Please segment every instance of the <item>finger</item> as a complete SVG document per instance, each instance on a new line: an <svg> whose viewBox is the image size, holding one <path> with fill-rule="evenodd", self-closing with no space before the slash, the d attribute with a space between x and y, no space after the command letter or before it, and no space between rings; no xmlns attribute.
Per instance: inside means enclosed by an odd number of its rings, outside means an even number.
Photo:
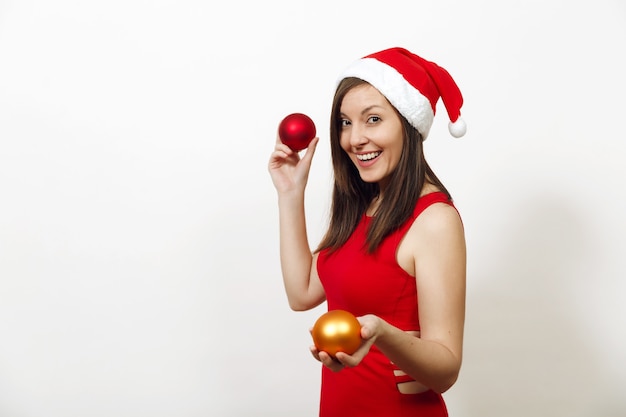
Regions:
<svg viewBox="0 0 626 417"><path fill-rule="evenodd" d="M282 142L277 134L276 138L275 149L275 150L279 150L284 152L289 156L298 156L298 153Z"/></svg>
<svg viewBox="0 0 626 417"><path fill-rule="evenodd" d="M277 168L283 165L285 162L290 156L280 149L279 151L275 151L270 155L269 164L270 169L273 168Z"/></svg>
<svg viewBox="0 0 626 417"><path fill-rule="evenodd" d="M303 163L304 168L305 167L310 168L315 150L319 141L319 140L316 136L311 142L306 149L306 151L302 157L300 158Z"/></svg>
<svg viewBox="0 0 626 417"><path fill-rule="evenodd" d="M333 371L335 372L339 371L344 368L344 366L338 359L334 358L327 353L328 352L321 351L319 354L320 361L327 367Z"/></svg>
<svg viewBox="0 0 626 417"><path fill-rule="evenodd" d="M362 326L361 328L360 335L361 333L361 338L365 340L369 339L371 336L371 332L368 326Z"/></svg>
<svg viewBox="0 0 626 417"><path fill-rule="evenodd" d="M271 159L286 159L291 155L281 149L278 149L271 153Z"/></svg>
<svg viewBox="0 0 626 417"><path fill-rule="evenodd" d="M357 365L359 363L353 357L343 352L338 352L335 356L335 360L345 367L352 367Z"/></svg>
<svg viewBox="0 0 626 417"><path fill-rule="evenodd" d="M363 340L367 340L373 337L375 333L375 328L373 325L372 321L364 317L358 317L357 319L361 325L361 329L360 333Z"/></svg>
<svg viewBox="0 0 626 417"><path fill-rule="evenodd" d="M319 142L319 137L314 137L309 144L306 149L305 156L304 154L303 159L311 160L315 152L317 145Z"/></svg>
<svg viewBox="0 0 626 417"><path fill-rule="evenodd" d="M291 148L286 145L282 143L277 143L275 146L275 150L277 150L282 151L290 155L294 154L295 153Z"/></svg>
<svg viewBox="0 0 626 417"><path fill-rule="evenodd" d="M319 356L319 352L315 346L310 346L310 348L309 349L313 357L317 360L321 362L321 360Z"/></svg>

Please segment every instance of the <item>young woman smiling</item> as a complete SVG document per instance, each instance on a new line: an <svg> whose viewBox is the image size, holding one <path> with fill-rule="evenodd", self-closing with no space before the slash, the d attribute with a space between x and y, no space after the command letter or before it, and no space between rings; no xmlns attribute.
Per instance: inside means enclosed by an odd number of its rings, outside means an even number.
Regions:
<svg viewBox="0 0 626 417"><path fill-rule="evenodd" d="M320 409L320 417L371 416L447 416L442 394L455 383L461 368L465 304L466 254L463 225L449 193L424 159L423 146L433 120L436 102L442 98L450 116L450 131L455 137L465 134L464 122L460 119L461 92L445 69L402 48L391 48L357 60L339 78L331 112L330 139L334 177L331 213L328 230L316 250L309 249L304 212L304 193L313 156L319 139L315 137L302 158L278 140L269 162L269 170L278 195L280 227L280 255L284 286L290 306L295 310L311 309L326 301L329 310L340 309L352 312L360 321L362 345L351 355L340 352L333 357L311 346L312 355L323 364Z"/></svg>

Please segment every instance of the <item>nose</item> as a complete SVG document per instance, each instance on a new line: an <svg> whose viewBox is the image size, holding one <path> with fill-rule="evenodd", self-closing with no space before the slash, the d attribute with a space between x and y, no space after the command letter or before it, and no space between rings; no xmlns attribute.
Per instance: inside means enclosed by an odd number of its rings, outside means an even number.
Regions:
<svg viewBox="0 0 626 417"><path fill-rule="evenodd" d="M352 124L350 131L350 146L357 148L361 147L366 144L368 140L363 129L357 124Z"/></svg>

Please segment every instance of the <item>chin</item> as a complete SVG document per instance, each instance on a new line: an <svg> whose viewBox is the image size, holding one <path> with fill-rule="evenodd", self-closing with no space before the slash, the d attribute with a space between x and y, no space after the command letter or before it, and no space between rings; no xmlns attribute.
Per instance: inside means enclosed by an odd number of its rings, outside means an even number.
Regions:
<svg viewBox="0 0 626 417"><path fill-rule="evenodd" d="M360 177L362 180L363 181L367 183L378 183L383 179L379 176L367 175L361 175Z"/></svg>

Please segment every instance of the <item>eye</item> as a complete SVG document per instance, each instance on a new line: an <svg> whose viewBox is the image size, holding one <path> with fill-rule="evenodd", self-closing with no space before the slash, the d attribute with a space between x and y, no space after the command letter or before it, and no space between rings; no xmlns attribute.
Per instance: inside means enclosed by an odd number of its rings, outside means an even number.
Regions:
<svg viewBox="0 0 626 417"><path fill-rule="evenodd" d="M341 119L339 123L341 127L345 127L351 125L351 122L349 120L345 119Z"/></svg>
<svg viewBox="0 0 626 417"><path fill-rule="evenodd" d="M369 122L367 123L377 123L382 119L378 116L370 116L367 121Z"/></svg>

